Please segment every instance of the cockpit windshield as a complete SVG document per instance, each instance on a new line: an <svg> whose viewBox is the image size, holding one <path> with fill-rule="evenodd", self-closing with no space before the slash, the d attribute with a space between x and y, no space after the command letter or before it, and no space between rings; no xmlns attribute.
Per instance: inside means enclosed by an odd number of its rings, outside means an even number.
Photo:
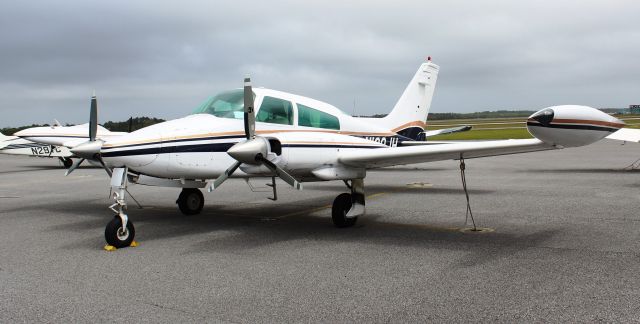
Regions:
<svg viewBox="0 0 640 324"><path fill-rule="evenodd" d="M243 119L244 107L244 94L243 89L237 89L220 93L210 98L193 111L193 114L210 114L219 117L224 118Z"/></svg>

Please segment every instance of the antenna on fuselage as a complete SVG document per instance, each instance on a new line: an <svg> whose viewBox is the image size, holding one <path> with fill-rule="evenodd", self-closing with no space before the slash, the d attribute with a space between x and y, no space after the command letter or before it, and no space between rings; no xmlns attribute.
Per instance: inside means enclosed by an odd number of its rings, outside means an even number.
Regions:
<svg viewBox="0 0 640 324"><path fill-rule="evenodd" d="M356 99L354 96L353 103L352 116L355 117L356 117Z"/></svg>

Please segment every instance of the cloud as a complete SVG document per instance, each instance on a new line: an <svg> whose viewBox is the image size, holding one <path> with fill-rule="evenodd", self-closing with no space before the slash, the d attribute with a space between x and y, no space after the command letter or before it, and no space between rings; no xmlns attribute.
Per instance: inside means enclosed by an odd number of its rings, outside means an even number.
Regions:
<svg viewBox="0 0 640 324"><path fill-rule="evenodd" d="M604 107L622 107L637 101L639 80L640 29L637 23L640 5L632 1L488 1L478 2L456 1L442 2L408 1L391 2L295 1L243 2L193 1L170 2L118 1L28 1L3 3L0 13L0 109L3 113L0 127L47 122L55 118L67 122L85 122L90 93L95 88L100 96L100 120L123 120L134 114L173 119L187 114L208 96L226 89L240 87L243 76L250 74L256 84L324 100L351 113L355 101L357 114L386 113L393 105L417 67L428 54L442 67L431 111L473 111L491 109L533 109L555 104L573 103Z"/></svg>

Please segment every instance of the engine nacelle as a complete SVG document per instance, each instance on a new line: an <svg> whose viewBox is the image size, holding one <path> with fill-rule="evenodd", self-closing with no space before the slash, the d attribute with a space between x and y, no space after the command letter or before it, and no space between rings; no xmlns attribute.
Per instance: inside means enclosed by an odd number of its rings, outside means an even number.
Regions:
<svg viewBox="0 0 640 324"><path fill-rule="evenodd" d="M624 122L599 110L587 106L569 105L554 106L543 109L530 116L527 121L527 128L530 134L544 142L550 144L565 147L573 147L587 145L595 142L603 138L616 131L624 126Z"/></svg>

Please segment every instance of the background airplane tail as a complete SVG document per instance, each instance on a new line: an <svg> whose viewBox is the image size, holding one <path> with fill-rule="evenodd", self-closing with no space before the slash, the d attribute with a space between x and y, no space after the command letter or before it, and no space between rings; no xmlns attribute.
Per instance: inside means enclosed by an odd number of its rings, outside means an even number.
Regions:
<svg viewBox="0 0 640 324"><path fill-rule="evenodd" d="M421 64L419 68L407 86L402 95L395 105L391 112L385 118L369 118L366 120L379 126L415 140L424 140L424 129L426 125L426 121L432 100L439 70L439 66L433 63L428 58L427 62Z"/></svg>

